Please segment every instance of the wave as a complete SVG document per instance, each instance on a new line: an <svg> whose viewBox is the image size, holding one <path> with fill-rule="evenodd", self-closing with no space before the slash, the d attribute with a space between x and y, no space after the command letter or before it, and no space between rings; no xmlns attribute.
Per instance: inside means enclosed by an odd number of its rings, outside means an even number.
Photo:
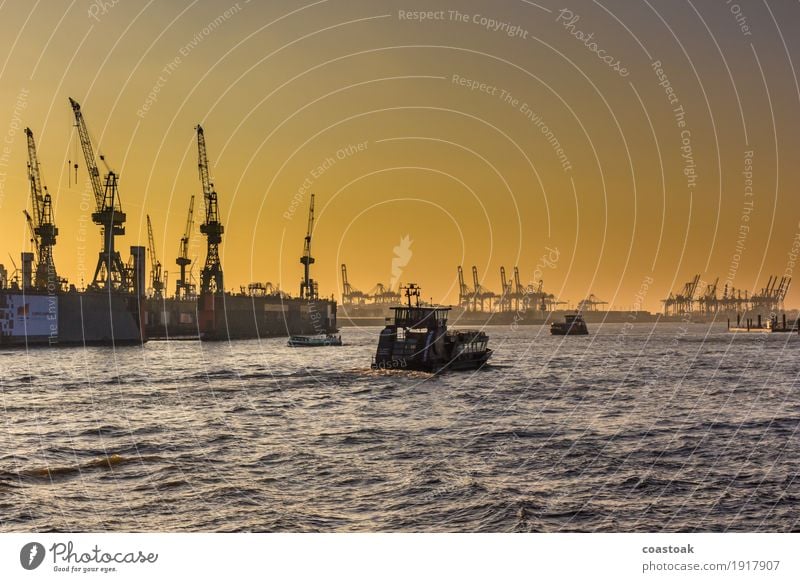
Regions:
<svg viewBox="0 0 800 582"><path fill-rule="evenodd" d="M84 473L108 470L132 464L142 464L160 461L161 457L156 455L144 456L128 456L117 454L112 454L92 459L84 463L71 465L34 467L14 472L0 471L0 479L5 480L11 479L25 481L48 481L52 482L80 475Z"/></svg>

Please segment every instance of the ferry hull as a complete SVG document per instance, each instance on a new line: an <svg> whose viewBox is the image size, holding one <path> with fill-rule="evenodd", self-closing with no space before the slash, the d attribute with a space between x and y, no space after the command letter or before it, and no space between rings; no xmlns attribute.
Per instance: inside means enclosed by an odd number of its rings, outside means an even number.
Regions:
<svg viewBox="0 0 800 582"><path fill-rule="evenodd" d="M292 335L313 335L333 333L337 331L337 306L334 301L320 300L289 299L276 296L224 295L202 295L195 300L179 300L175 299L147 300L147 332L150 339L197 339L212 341L274 337L286 337Z"/></svg>
<svg viewBox="0 0 800 582"><path fill-rule="evenodd" d="M109 345L136 344L146 340L140 315L140 298L132 294L95 292L38 293L3 289L0 293L0 346L24 346L47 345L51 346L86 345Z"/></svg>

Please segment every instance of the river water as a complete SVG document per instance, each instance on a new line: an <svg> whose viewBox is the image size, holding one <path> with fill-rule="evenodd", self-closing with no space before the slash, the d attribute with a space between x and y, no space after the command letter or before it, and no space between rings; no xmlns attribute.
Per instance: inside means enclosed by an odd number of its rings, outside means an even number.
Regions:
<svg viewBox="0 0 800 582"><path fill-rule="evenodd" d="M142 347L11 350L0 352L2 423L0 430L0 531L455 531L459 532L652 531L800 531L800 392L798 386L800 339L796 334L727 334L724 325L663 324L591 325L589 337L552 337L544 327L487 326L494 355L486 370L438 375L369 370L379 328L344 328L342 347L290 349L282 338L228 343L151 342Z"/></svg>

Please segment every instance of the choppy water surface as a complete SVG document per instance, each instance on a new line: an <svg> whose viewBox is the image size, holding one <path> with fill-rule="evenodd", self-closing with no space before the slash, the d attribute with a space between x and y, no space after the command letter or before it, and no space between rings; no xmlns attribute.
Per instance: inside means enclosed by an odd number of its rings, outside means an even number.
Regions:
<svg viewBox="0 0 800 582"><path fill-rule="evenodd" d="M721 326L666 324L590 326L590 337L550 337L544 327L489 327L494 365L477 373L452 373L434 377L419 373L370 371L378 328L343 329L344 348L290 349L282 339L214 344L150 342L143 348L44 349L0 352L3 422L0 431L0 530L287 531L797 531L800 527L800 399L797 382L800 336L787 334L732 336Z"/></svg>

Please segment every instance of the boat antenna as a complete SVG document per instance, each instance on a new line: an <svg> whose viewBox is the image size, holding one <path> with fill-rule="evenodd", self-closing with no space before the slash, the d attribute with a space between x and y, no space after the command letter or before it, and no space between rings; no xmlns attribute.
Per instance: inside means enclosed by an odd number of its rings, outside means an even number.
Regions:
<svg viewBox="0 0 800 582"><path fill-rule="evenodd" d="M416 300L416 307L419 307L420 287L414 283L410 283L406 286L400 288L405 290L405 295L407 299L409 309L412 307L411 300L414 296Z"/></svg>

